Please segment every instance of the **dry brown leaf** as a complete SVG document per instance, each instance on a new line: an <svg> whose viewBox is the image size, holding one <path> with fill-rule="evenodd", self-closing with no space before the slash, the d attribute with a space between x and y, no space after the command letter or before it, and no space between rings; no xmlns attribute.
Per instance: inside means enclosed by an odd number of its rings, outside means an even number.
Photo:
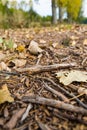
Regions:
<svg viewBox="0 0 87 130"><path fill-rule="evenodd" d="M47 43L46 42L45 40L41 39L38 41L43 44Z"/></svg>
<svg viewBox="0 0 87 130"><path fill-rule="evenodd" d="M4 54L3 53L3 52L0 52L0 61L3 60L5 60L3 59L7 56Z"/></svg>
<svg viewBox="0 0 87 130"><path fill-rule="evenodd" d="M26 60L22 59L15 59L11 61L15 64L16 67L20 67L25 65L26 64Z"/></svg>
<svg viewBox="0 0 87 130"><path fill-rule="evenodd" d="M87 40L86 38L83 42L83 45L87 45Z"/></svg>
<svg viewBox="0 0 87 130"><path fill-rule="evenodd" d="M83 93L87 95L87 89L82 87L79 87L78 92L79 94Z"/></svg>
<svg viewBox="0 0 87 130"><path fill-rule="evenodd" d="M14 50L16 47L17 49L17 44L15 42L13 45Z"/></svg>
<svg viewBox="0 0 87 130"><path fill-rule="evenodd" d="M60 83L65 84L63 85L68 85L74 81L81 82L87 82L87 72L83 71L73 70L69 71L63 71L56 73L58 75L56 77L59 79Z"/></svg>
<svg viewBox="0 0 87 130"><path fill-rule="evenodd" d="M0 71L6 70L7 71L11 72L11 69L3 62L1 62L0 65Z"/></svg>
<svg viewBox="0 0 87 130"><path fill-rule="evenodd" d="M5 119L4 118L0 118L0 126L3 126L5 121Z"/></svg>
<svg viewBox="0 0 87 130"><path fill-rule="evenodd" d="M7 101L9 102L13 102L14 100L10 95L10 93L8 89L6 84L5 83L2 87L2 89L0 89L0 104L1 104Z"/></svg>
<svg viewBox="0 0 87 130"><path fill-rule="evenodd" d="M74 39L71 43L72 46L75 46L76 45L76 41Z"/></svg>
<svg viewBox="0 0 87 130"><path fill-rule="evenodd" d="M55 42L51 45L55 48L60 44L57 42Z"/></svg>

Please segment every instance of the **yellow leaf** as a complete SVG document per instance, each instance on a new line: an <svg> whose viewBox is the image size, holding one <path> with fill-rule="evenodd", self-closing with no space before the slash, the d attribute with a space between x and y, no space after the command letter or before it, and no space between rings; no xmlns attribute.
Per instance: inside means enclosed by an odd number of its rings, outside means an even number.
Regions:
<svg viewBox="0 0 87 130"><path fill-rule="evenodd" d="M13 102L14 100L10 95L10 93L8 89L6 84L5 83L2 87L2 89L0 89L0 104L1 104L7 101L9 102Z"/></svg>
<svg viewBox="0 0 87 130"><path fill-rule="evenodd" d="M23 45L19 45L16 50L20 51L18 52L22 52L26 49L25 48Z"/></svg>

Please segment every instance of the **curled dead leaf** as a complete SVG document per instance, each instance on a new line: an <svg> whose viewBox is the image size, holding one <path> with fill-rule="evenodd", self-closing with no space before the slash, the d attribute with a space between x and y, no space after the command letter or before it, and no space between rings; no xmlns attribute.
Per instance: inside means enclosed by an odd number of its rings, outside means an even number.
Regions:
<svg viewBox="0 0 87 130"><path fill-rule="evenodd" d="M28 49L31 54L36 55L37 55L43 51L39 46L38 43L32 40L30 43L30 44Z"/></svg>

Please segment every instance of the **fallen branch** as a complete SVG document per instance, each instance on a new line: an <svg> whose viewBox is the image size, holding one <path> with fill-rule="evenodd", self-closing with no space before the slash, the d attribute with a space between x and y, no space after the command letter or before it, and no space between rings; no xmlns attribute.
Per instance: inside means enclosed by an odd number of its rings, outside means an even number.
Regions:
<svg viewBox="0 0 87 130"><path fill-rule="evenodd" d="M26 96L22 98L22 101L27 102L31 102L32 103L46 105L61 109L62 109L73 112L79 113L83 115L87 115L87 110L83 108L79 107L66 103L64 103L64 102L51 99L49 99L35 95L29 95L31 96Z"/></svg>
<svg viewBox="0 0 87 130"><path fill-rule="evenodd" d="M28 74L38 73L50 71L58 69L62 68L60 69L64 68L75 67L76 65L76 63L70 63L72 64L65 63L67 64L59 64L49 65L45 66L39 65L32 66L28 68L20 68L16 69L16 71L21 73L26 72L30 73Z"/></svg>

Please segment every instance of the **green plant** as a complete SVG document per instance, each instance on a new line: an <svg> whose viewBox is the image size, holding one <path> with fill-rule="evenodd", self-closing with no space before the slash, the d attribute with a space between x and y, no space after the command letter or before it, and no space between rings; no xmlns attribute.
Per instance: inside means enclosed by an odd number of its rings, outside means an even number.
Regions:
<svg viewBox="0 0 87 130"><path fill-rule="evenodd" d="M13 41L11 40L13 39L8 39L10 40L5 40L3 43L3 47L7 49L12 49L14 45Z"/></svg>

